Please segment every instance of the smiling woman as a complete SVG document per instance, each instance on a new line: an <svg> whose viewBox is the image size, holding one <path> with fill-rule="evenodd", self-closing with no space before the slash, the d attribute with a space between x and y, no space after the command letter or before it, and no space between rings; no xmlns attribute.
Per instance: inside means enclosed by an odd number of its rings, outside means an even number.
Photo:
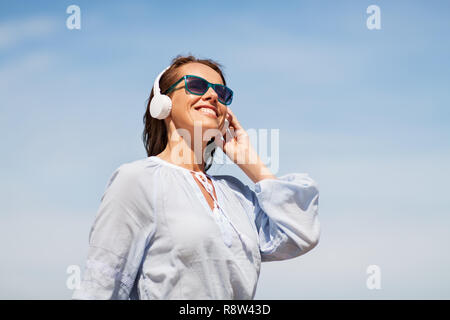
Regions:
<svg viewBox="0 0 450 320"><path fill-rule="evenodd" d="M179 91L184 88L192 95L198 95L201 85L195 81L195 76L181 76L182 72L187 72L194 69L200 68L202 74L211 74L216 81L226 86L226 82L220 64L210 59L198 59L192 56L179 56L172 60L171 65L164 73L160 79L159 84L160 91L167 95L171 98L174 109L174 120L181 124L176 128L186 128L189 124L190 120L185 118L189 115L178 108L177 99ZM144 127L143 138L148 156L154 156L158 155L168 147L168 123L170 123L170 117L165 121L151 116L150 109L150 103L155 95L154 88L151 91L144 117ZM205 148L208 152L204 155L205 161L204 167L206 172L211 166L216 148ZM206 98L203 107L213 109L217 119L219 118L218 107L212 106ZM219 124L223 127L226 113L222 106L221 111L222 117ZM210 146L214 141L214 136L206 143L206 147ZM197 106L194 110L207 112L204 108L200 109L201 106ZM194 116L191 120L204 120ZM217 125L213 125L208 128L217 128ZM186 86L180 83L185 80ZM181 111L180 117L175 117L180 113L177 111ZM197 77L205 81L203 78ZM205 88L208 90L209 86Z"/></svg>
<svg viewBox="0 0 450 320"><path fill-rule="evenodd" d="M121 165L112 175L101 200L101 204L89 236L89 252L81 287L75 291L73 299L254 299L262 262L290 259L304 254L316 246L319 239L318 203L319 193L317 184L305 173L293 173L277 178L265 166L250 143L248 135L229 106L234 93L227 85L218 64L210 60L200 60L191 56L175 58L170 66L159 75L155 81L144 117L144 143L149 157ZM204 158L208 145L221 148L247 175L255 184L255 192L233 176L223 175L210 176L206 172L209 167ZM234 134L231 138L222 130L227 120ZM212 131L206 138L194 134L199 129L201 133Z"/></svg>

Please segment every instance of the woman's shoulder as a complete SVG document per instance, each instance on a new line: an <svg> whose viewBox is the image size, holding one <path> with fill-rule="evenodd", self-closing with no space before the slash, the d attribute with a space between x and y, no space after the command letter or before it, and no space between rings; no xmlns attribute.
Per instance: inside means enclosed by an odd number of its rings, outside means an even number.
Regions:
<svg viewBox="0 0 450 320"><path fill-rule="evenodd" d="M144 158L127 162L121 164L113 171L116 173L120 172L121 174L134 177L140 176L142 174L146 172L152 172L155 167L156 167L156 163L152 161L151 160L152 157L146 157L148 158Z"/></svg>
<svg viewBox="0 0 450 320"><path fill-rule="evenodd" d="M114 181L116 185L118 183L126 187L130 187L140 181L147 180L148 176L153 174L155 166L148 158L146 158L135 160L123 163L116 167L111 175L107 185L107 189Z"/></svg>

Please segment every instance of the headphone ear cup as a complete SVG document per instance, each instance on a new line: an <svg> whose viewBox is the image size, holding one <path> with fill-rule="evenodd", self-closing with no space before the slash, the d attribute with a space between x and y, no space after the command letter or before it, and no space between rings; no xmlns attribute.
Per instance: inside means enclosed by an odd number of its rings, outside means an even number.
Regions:
<svg viewBox="0 0 450 320"><path fill-rule="evenodd" d="M152 117L159 119L164 119L169 115L172 108L172 102L169 96L165 95L155 95L152 99L152 100L150 104L150 113Z"/></svg>

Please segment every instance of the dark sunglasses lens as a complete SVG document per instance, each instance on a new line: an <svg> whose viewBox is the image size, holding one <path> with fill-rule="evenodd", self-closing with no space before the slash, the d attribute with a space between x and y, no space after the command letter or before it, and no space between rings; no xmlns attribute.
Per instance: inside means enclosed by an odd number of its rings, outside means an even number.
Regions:
<svg viewBox="0 0 450 320"><path fill-rule="evenodd" d="M216 93L218 94L219 101L220 99L222 103L226 104L230 104L232 99L232 91L228 88L224 86L221 86L217 85L215 89L216 89Z"/></svg>
<svg viewBox="0 0 450 320"><path fill-rule="evenodd" d="M195 94L203 94L207 91L208 85L206 81L205 80L193 77L187 77L186 81L188 90Z"/></svg>

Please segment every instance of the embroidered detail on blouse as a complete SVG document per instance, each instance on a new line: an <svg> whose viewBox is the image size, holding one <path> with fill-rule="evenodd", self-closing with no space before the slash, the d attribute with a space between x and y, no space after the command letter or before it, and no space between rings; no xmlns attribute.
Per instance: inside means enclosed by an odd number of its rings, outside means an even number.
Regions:
<svg viewBox="0 0 450 320"><path fill-rule="evenodd" d="M227 247L231 247L232 243L232 235L233 231L231 230L229 218L226 216L222 208L218 205L218 201L214 193L213 186L209 183L205 174L201 172L191 171L194 175L197 180L203 185L205 189L211 196L214 202L214 207L212 213L214 219L218 225L220 229L222 237L224 242ZM238 235L240 233L237 231Z"/></svg>

